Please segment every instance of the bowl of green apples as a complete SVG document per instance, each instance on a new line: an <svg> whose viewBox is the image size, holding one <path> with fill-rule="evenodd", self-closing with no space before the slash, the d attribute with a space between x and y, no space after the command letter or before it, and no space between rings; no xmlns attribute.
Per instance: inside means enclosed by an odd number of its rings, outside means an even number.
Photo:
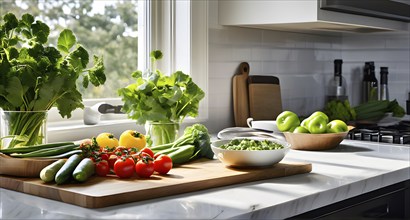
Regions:
<svg viewBox="0 0 410 220"><path fill-rule="evenodd" d="M348 126L344 121L337 119L329 121L328 115L320 111L317 111L313 113L308 117L301 121L296 113L289 111L284 111L276 117L277 128L284 134L287 142L291 144L291 148L295 150L327 150L335 148L341 143L348 133Z"/></svg>

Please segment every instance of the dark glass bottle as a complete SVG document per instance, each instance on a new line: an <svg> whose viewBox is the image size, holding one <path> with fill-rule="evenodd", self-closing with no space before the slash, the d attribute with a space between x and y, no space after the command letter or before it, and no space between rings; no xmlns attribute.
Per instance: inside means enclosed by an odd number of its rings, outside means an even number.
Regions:
<svg viewBox="0 0 410 220"><path fill-rule="evenodd" d="M380 100L389 100L388 82L388 67L380 67Z"/></svg>
<svg viewBox="0 0 410 220"><path fill-rule="evenodd" d="M347 87L346 81L342 75L342 66L343 60L339 59L335 59L334 62L334 74L333 78L329 81L327 92L327 96L326 100L328 101L335 100L339 100L343 101L347 99L348 98L346 93L347 91L346 87Z"/></svg>
<svg viewBox="0 0 410 220"><path fill-rule="evenodd" d="M366 102L372 100L378 100L378 82L375 76L375 69L374 62L365 62L364 72L364 76L362 84L362 90L363 88L362 95L362 102Z"/></svg>

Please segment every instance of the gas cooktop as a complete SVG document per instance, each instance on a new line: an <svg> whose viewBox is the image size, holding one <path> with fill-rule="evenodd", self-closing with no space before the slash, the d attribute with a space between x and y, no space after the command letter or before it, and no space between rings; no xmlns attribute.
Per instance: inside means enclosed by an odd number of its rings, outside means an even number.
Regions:
<svg viewBox="0 0 410 220"><path fill-rule="evenodd" d="M392 143L397 144L410 145L410 121L401 121L395 125L385 126L381 126L374 124L362 124L351 130L349 132L347 139L368 141L377 142Z"/></svg>

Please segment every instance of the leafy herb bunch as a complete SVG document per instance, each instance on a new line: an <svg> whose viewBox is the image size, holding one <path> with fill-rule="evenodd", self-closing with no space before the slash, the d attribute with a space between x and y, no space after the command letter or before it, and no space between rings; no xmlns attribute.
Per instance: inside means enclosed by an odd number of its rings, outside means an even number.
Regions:
<svg viewBox="0 0 410 220"><path fill-rule="evenodd" d="M195 117L198 115L199 104L200 100L204 98L205 95L202 89L195 84L190 76L180 71L175 72L168 76L163 74L155 68L155 62L162 58L162 52L158 50L151 52L150 56L153 68L152 72L143 73L140 71L133 72L132 75L136 80L136 82L118 90L118 92L124 102L123 110L127 113L129 118L134 119L139 125L148 122L145 127L147 132L146 136L148 145L158 145L170 143L176 139L179 127L179 123L181 123L186 116Z"/></svg>
<svg viewBox="0 0 410 220"><path fill-rule="evenodd" d="M3 19L4 23L0 23L0 69L1 73L0 78L0 106L3 110L30 111L49 110L53 105L57 107L62 117L71 117L71 112L78 108L83 108L81 93L77 89L76 82L82 75L83 81L83 85L86 89L90 81L95 87L105 83L104 65L102 57L94 56L94 66L87 68L89 61L89 55L86 49L78 43L75 36L71 30L65 29L60 33L57 44L57 48L46 45L48 40L50 29L46 24L39 20L35 21L33 16L25 13L19 21L13 13L7 13Z"/></svg>
<svg viewBox="0 0 410 220"><path fill-rule="evenodd" d="M104 84L106 79L102 57L94 56L93 67L87 68L89 61L89 55L86 49L78 43L75 36L71 30L65 29L60 33L56 48L47 44L50 31L49 26L39 20L35 21L34 16L25 13L19 21L13 13L7 13L0 22L0 108L6 111L28 111L33 112L46 111L56 105L61 116L71 118L71 112L78 108L83 108L81 93L77 90L77 80L82 77L82 86L86 88L90 81L95 87ZM42 134L38 134L44 116L36 115L22 117L16 115L11 117L12 123L8 131L14 136L14 144L25 145L38 144Z"/></svg>
<svg viewBox="0 0 410 220"><path fill-rule="evenodd" d="M136 82L131 84L124 88L119 89L118 92L124 102L123 110L128 114L129 118L136 120L138 124L143 124L147 121L166 122L175 122L180 123L187 116L196 117L198 114L199 102L205 95L202 89L195 84L190 76L180 71L175 72L169 76L162 74L159 70L155 70L144 75L141 71L132 72L132 77L136 79ZM158 50L151 52L150 56L153 62L162 58L162 52Z"/></svg>

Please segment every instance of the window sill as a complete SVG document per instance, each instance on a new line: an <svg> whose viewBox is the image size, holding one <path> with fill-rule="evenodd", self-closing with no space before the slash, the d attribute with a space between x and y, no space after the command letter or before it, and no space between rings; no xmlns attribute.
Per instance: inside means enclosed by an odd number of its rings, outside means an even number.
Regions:
<svg viewBox="0 0 410 220"><path fill-rule="evenodd" d="M108 132L114 134L118 138L123 131L131 129L132 130L136 130L142 133L145 133L144 125L135 124L137 123L133 120L129 119L119 119L115 120L101 120L98 124L94 125L85 125L82 120L71 120L55 122L49 122L47 125L47 142L72 141L76 141L89 138L94 137L103 132ZM181 135L186 126L195 123L200 123L205 121L205 118L188 118L181 124L179 132Z"/></svg>
<svg viewBox="0 0 410 220"><path fill-rule="evenodd" d="M130 129L141 131L144 129L142 125L136 125L135 121L128 119L123 119L119 120L113 120L101 121L95 125L85 125L82 120L71 120L60 122L54 122L48 123L47 130L47 142L68 141L75 141L93 137L103 132L109 132L113 134L118 137L124 131Z"/></svg>

